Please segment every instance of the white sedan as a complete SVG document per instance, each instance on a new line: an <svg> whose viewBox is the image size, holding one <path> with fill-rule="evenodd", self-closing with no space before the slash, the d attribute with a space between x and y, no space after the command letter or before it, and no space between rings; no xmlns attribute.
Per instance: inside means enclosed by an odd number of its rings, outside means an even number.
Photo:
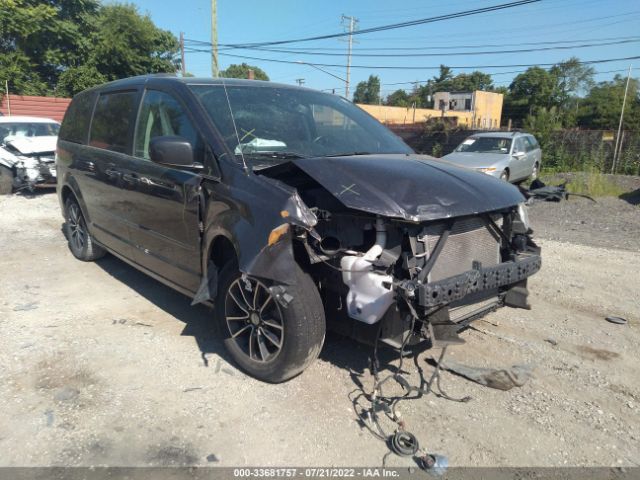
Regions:
<svg viewBox="0 0 640 480"><path fill-rule="evenodd" d="M0 116L0 195L9 194L13 191L26 188L31 190L37 185L55 185L56 180L55 151L60 124L52 119L22 116Z"/></svg>

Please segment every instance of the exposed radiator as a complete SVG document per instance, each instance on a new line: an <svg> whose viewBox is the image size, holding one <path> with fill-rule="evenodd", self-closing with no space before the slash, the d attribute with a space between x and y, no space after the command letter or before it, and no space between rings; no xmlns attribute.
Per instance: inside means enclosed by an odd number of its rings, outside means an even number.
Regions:
<svg viewBox="0 0 640 480"><path fill-rule="evenodd" d="M471 270L475 261L481 262L484 267L494 266L500 263L500 247L499 238L487 229L482 218L473 217L468 219L455 221L448 238L434 265L428 277L428 281L437 281ZM429 225L423 230L420 240L424 242L425 250L431 254L444 229L444 225ZM497 216L493 219L501 227L502 218Z"/></svg>

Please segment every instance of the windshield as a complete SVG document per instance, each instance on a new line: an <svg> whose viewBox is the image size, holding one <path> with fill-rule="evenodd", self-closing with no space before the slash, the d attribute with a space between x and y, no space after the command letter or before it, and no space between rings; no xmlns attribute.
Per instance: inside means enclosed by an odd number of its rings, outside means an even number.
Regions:
<svg viewBox="0 0 640 480"><path fill-rule="evenodd" d="M57 136L60 128L59 124L50 122L16 122L14 123L0 123L0 143L5 143L16 138L29 137L52 136Z"/></svg>
<svg viewBox="0 0 640 480"><path fill-rule="evenodd" d="M456 148L456 152L492 153L497 153L508 154L510 150L512 141L510 138L498 137L472 137L474 136L468 138L464 141Z"/></svg>
<svg viewBox="0 0 640 480"><path fill-rule="evenodd" d="M263 86L227 85L228 101L223 85L189 85L200 100L229 148L239 160L242 151L249 166L257 168L284 161L289 158L330 156L373 153L412 153L411 149L401 140L373 118L351 103L338 96L313 91L282 87ZM233 112L237 129L237 137L229 110L229 103Z"/></svg>

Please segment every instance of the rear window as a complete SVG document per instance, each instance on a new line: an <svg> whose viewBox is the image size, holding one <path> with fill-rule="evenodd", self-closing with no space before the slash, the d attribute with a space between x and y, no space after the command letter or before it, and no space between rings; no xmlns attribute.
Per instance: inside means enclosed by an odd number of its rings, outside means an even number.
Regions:
<svg viewBox="0 0 640 480"><path fill-rule="evenodd" d="M78 94L73 100L68 108L64 117L62 125L59 132L59 139L75 143L86 144L88 135L88 131L96 94L92 92Z"/></svg>
<svg viewBox="0 0 640 480"><path fill-rule="evenodd" d="M135 120L137 92L131 91L102 94L98 99L91 127L90 146L122 153L129 153L131 149L132 126Z"/></svg>

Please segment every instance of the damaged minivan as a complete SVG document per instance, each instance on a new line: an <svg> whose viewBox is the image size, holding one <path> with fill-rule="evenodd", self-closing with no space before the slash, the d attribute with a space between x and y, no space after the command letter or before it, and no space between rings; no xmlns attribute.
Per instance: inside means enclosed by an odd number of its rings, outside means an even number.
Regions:
<svg viewBox="0 0 640 480"><path fill-rule="evenodd" d="M527 278L541 269L540 251L531 238L524 197L516 187L491 177L414 153L405 143L357 106L340 97L303 88L258 81L146 76L117 81L80 93L73 100L63 122L57 147L58 189L70 251L80 260L92 261L109 252L160 281L213 308L211 318L231 357L245 372L267 382L282 382L302 372L320 354L327 328L370 344L381 342L398 350L409 344L444 345L463 342L457 333L471 322L503 306L528 309Z"/></svg>

